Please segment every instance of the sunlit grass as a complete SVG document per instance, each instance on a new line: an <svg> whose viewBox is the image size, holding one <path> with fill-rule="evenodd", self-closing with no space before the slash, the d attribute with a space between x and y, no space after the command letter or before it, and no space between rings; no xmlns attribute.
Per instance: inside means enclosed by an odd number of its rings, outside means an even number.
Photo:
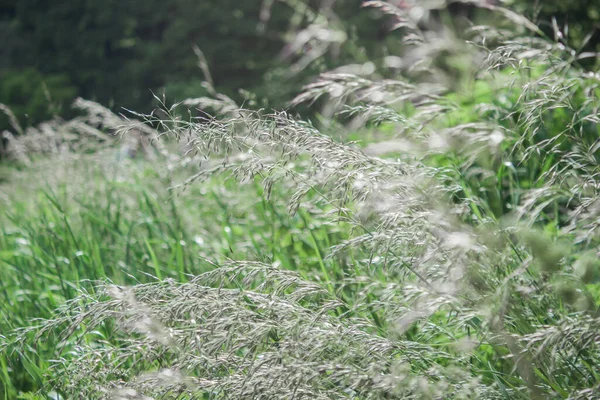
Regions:
<svg viewBox="0 0 600 400"><path fill-rule="evenodd" d="M422 30L401 11L379 1L367 2L397 17L409 32L405 57L419 62L389 78L335 72L324 74L297 97L295 102L323 101L338 121L313 124L285 113L238 109L229 98L197 99L135 116L154 128L161 138L178 139L189 153L179 158L165 151L151 161L89 156L11 174L6 193L0 256L5 277L2 331L10 331L0 363L6 399L20 390L56 390L64 396L131 398L330 398L582 399L596 396L600 387L598 335L598 216L599 80L578 67L569 48L525 31L539 32L529 21L500 8L498 14L509 18L510 30L474 27L469 42ZM216 108L220 118L190 118L180 107L200 104ZM461 63L438 67L449 59ZM125 135L132 128L122 120Z"/></svg>

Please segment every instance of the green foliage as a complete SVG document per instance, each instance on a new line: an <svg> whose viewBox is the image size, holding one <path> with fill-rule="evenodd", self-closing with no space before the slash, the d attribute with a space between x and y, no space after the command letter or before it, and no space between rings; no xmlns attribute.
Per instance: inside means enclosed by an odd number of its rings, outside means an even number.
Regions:
<svg viewBox="0 0 600 400"><path fill-rule="evenodd" d="M25 70L9 71L0 74L0 103L10 105L11 109L23 127L37 124L63 112L65 108L69 109L77 91L75 87L70 84L67 75L43 75L31 67ZM10 124L6 115L0 115L0 130L9 128Z"/></svg>
<svg viewBox="0 0 600 400"><path fill-rule="evenodd" d="M581 52L596 52L600 50L600 13L597 6L593 1L585 0L577 0L570 2L552 1L534 2L515 0L510 0L506 2L517 11L523 14L539 25L548 37L558 40ZM595 56L584 58L583 64L591 69L597 68L599 64Z"/></svg>
<svg viewBox="0 0 600 400"><path fill-rule="evenodd" d="M336 0L332 10L323 12L327 25L315 17L319 5L313 2L248 0L242 3L231 0L194 2L187 0L140 2L136 0L118 1L79 0L63 3L26 0L3 6L0 31L7 40L1 51L0 71L13 81L16 70L32 67L54 91L63 86L66 93L56 94L55 103L45 107L43 92L35 94L35 100L23 105L22 96L30 97L38 88L39 77L23 87L15 100L9 97L4 100L10 108L26 107L29 117L26 124L35 124L48 117L46 107L63 102L62 112L68 110L68 101L76 95L96 101L117 111L122 108L148 110L152 105L151 91L165 94L173 101L180 101L192 94L199 96L197 84L203 77L191 47L199 46L207 57L217 90L241 102L240 88L255 93L260 107L284 108L300 86L316 73L351 62L366 62L396 51L394 40L385 30L390 24L374 23L375 15L371 12L359 12L361 0ZM598 32L586 42L585 34L595 32L600 16L586 0L572 3L544 2L534 6L516 1L513 6L540 23L548 37L554 36L551 18L555 16L567 44L574 48L595 51L598 43ZM315 49L313 39L289 53L286 44L309 33L301 30L311 25L343 32L346 38L333 46L338 48L333 52L325 52L292 76L286 68ZM451 23L458 30L466 30L463 20L466 6L454 2L451 6L452 12L432 24ZM465 58L449 56L445 58L446 68L460 68ZM592 69L594 57L579 60ZM50 84L57 79L62 79L56 86ZM325 1L324 10L329 7Z"/></svg>
<svg viewBox="0 0 600 400"><path fill-rule="evenodd" d="M3 57L0 71L13 71L29 68L53 81L66 92L56 100L63 101L72 100L75 95L98 102L116 111L122 109L149 110L153 104L152 92L166 95L173 102L203 94L198 84L203 78L193 47L198 46L206 56L217 90L241 101L240 89L255 92L262 105L263 98L272 107L283 108L306 80L321 70L348 62L366 49L373 55L383 47L376 43L377 26L364 22L370 20L368 14L359 13L361 0L338 1L334 9L344 15L350 15L337 30L350 32L350 37L335 57L324 54L291 76L282 69L304 54L309 45L296 49L281 58L287 38L293 38L302 29L317 22L325 29L323 21L315 21L315 11L302 1L264 2L260 0L192 1L188 0L162 1L153 0L142 2L136 0L120 1L77 0L65 3L25 0L7 6L5 26L9 43L0 50ZM29 97L37 88L37 77L32 84L22 89L17 98L6 97L7 106L17 108L24 107L22 96ZM47 115L38 110L43 108L42 96L38 95L28 111L38 111L29 123L37 123ZM31 70L19 78L27 82ZM8 76L12 82L17 79L14 72ZM362 39L354 41L357 31ZM64 81L56 82L57 76Z"/></svg>

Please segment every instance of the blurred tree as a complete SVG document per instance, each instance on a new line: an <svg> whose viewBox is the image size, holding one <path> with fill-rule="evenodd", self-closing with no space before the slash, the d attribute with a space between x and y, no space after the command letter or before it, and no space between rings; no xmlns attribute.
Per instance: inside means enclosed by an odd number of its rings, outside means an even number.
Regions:
<svg viewBox="0 0 600 400"><path fill-rule="evenodd" d="M377 13L373 11L361 11L362 0L170 0L76 0L51 2L40 0L0 0L0 58L1 100L13 108L23 124L34 124L48 117L48 108L41 105L48 96L65 105L76 95L95 100L116 110L124 107L147 112L152 104L151 90L160 94L164 91L169 102L205 95L201 82L204 78L192 48L197 45L205 55L217 90L242 101L245 97L239 94L240 88L256 94L260 106L282 108L302 84L320 71L348 63L364 62L384 56L389 43L385 24L374 23ZM512 0L511 7L524 12L543 27L549 36L553 35L552 16L573 47L599 51L600 33L595 32L600 20L600 13L592 0L575 0L569 3L550 1L535 3L523 0ZM318 27L325 20L333 38L329 49L309 63L304 63L311 52L320 55L310 34L321 35L318 30L302 30L310 26ZM296 73L290 75L289 64L294 64ZM459 4L459 11L465 7L463 2L448 1ZM0 118L0 129L8 128ZM344 33L339 38L334 37L336 31ZM24 71L22 79L17 77L19 70ZM299 45L286 47L286 42Z"/></svg>
<svg viewBox="0 0 600 400"><path fill-rule="evenodd" d="M71 84L66 74L42 75L34 68L29 68L22 70L9 70L0 74L0 103L9 105L12 112L18 117L20 126L26 126L33 122L37 122L49 119L54 115L58 115L69 109L68 106L77 93L77 89ZM11 126L7 115L0 113L0 128Z"/></svg>
<svg viewBox="0 0 600 400"><path fill-rule="evenodd" d="M600 52L600 3L596 0L574 0L567 2L553 0L549 1L533 0L505 0L507 4L533 21L552 39L555 34L555 28L559 29L563 37L555 38L564 41L571 47L581 52ZM588 59L584 61L584 66L588 68L597 68L597 60ZM557 25L552 24L554 19Z"/></svg>
<svg viewBox="0 0 600 400"><path fill-rule="evenodd" d="M257 0L206 0L202 1L182 0L163 1L155 0L78 0L50 2L41 0L0 1L0 36L5 40L0 52L0 71L4 79L15 80L14 72L23 68L37 72L35 82L60 75L68 88L77 87L75 94L98 102L117 110L124 107L148 112L152 100L150 90L161 92L164 88L168 99L175 101L191 96L203 95L200 83L203 77L192 47L197 45L205 54L217 89L240 100L239 89L246 89L257 94L257 98L268 98L271 105L281 108L301 82L321 69L352 60L377 40L377 25L363 23L370 13L360 13L361 0L316 1L294 0L279 1ZM294 36L296 31L313 22L314 17L307 6L328 8L335 5L335 13L341 13L344 27L354 37L362 36L363 46L346 46L337 58L326 57L297 76L285 78L278 68L284 65L279 56L288 36ZM26 123L38 123L44 114L29 112L29 118L24 118L23 111L39 105L26 105L4 97L9 106L17 106L16 114ZM264 5L269 5L267 19Z"/></svg>

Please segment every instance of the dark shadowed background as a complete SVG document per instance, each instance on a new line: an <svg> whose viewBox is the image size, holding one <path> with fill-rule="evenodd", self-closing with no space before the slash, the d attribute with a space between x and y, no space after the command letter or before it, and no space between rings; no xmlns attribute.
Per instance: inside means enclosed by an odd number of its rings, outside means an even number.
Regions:
<svg viewBox="0 0 600 400"><path fill-rule="evenodd" d="M55 115L69 116L71 102L77 96L96 101L117 111L124 107L144 112L152 108L152 91L173 101L204 95L202 74L192 46L198 46L204 53L218 91L243 101L240 88L252 93L261 101L257 105L280 109L285 107L293 94L317 72L350 62L372 59L386 53L387 26L378 19L375 11L360 12L362 0L313 1L297 0L195 0L73 0L67 1L5 0L0 2L0 102L11 108L23 126L34 125ZM535 2L515 0L511 6L540 24L552 36L552 16L574 45L595 51L600 38L596 30L600 21L600 12L593 1L578 0L567 3L555 1ZM348 36L337 51L328 53L293 76L285 73L293 57L310 50L307 45L293 51L297 54L286 54L286 43L293 41L302 29L315 22L307 9L331 8L332 19ZM456 2L449 10L455 16L470 12L463 2ZM11 129L6 116L0 117L0 130ZM393 1L401 6L411 1Z"/></svg>

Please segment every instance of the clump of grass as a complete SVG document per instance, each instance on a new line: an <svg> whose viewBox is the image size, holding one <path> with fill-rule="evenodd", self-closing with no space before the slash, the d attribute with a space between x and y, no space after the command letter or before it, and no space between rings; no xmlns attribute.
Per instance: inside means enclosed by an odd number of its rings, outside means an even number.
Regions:
<svg viewBox="0 0 600 400"><path fill-rule="evenodd" d="M273 245L276 232L258 244L253 257L223 259L217 249L203 272L187 279L175 276L130 286L110 282L82 290L80 296L68 302L54 317L18 331L12 342L27 343L55 335L60 347L48 385L61 394L97 398L416 398L503 398L507 399L588 398L598 396L600 382L595 366L600 359L597 334L598 316L597 276L598 238L598 77L577 67L578 54L563 44L539 37L536 26L507 10L489 6L485 9L508 18L500 28L472 27L467 40L454 39L450 48L444 33L422 30L409 12L382 2L367 2L394 15L407 37L407 49L394 76L327 73L296 98L296 102L314 101L328 95L339 118L338 128L351 116L350 127L382 132L393 151L384 157L381 150L362 151L359 147L325 134L314 125L285 113L227 109L220 117L178 118L177 105L143 117L162 134L186 139L190 157L220 160L205 164L181 185L185 188L201 187L218 178L260 186L262 214L283 215L281 197L288 197L287 211L298 225L286 239L302 245ZM470 62L456 66L457 58L448 49L461 49ZM306 256L289 256L302 250ZM193 104L208 104L203 98Z"/></svg>

